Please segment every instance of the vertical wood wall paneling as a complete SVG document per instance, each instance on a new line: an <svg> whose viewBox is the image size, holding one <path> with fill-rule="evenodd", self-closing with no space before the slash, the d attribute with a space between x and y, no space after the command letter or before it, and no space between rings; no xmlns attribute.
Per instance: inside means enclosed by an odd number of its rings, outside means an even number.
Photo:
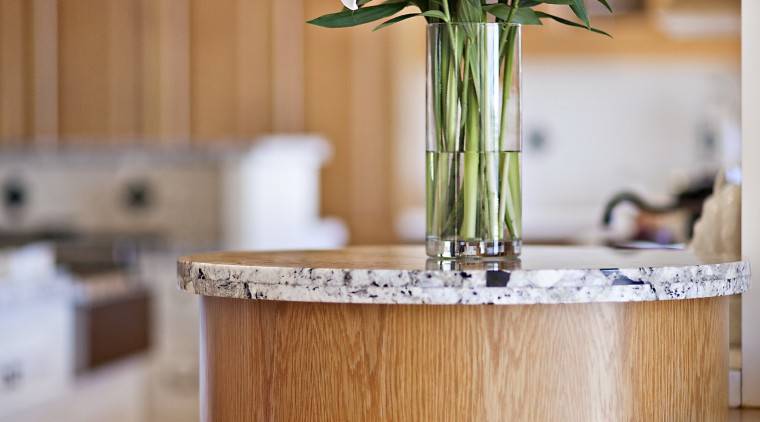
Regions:
<svg viewBox="0 0 760 422"><path fill-rule="evenodd" d="M392 82L392 126L394 130L392 134L393 143L392 164L394 208L393 212L397 219L402 213L425 207L425 160L426 140L425 136L426 118L425 98L426 28L422 19L413 19L410 23L396 25L388 29L391 37L390 58ZM425 226L415 227L415 233L405 233L421 240L425 234Z"/></svg>
<svg viewBox="0 0 760 422"><path fill-rule="evenodd" d="M357 29L329 29L306 25L304 29L305 99L305 132L321 134L330 142L333 148L333 159L323 168L321 182L321 209L323 214L342 217L349 225L353 226L349 213L350 203L349 180L354 176L350 172L350 149L352 119L353 115L350 110L350 97L351 39ZM305 21L322 15L340 10L340 5L332 0L307 0L303 2ZM355 240L353 231L350 240Z"/></svg>
<svg viewBox="0 0 760 422"><path fill-rule="evenodd" d="M25 24L24 13L26 0L1 0L0 5L0 145L19 146L26 136L26 95L25 88L26 66L25 53L27 49L25 43Z"/></svg>
<svg viewBox="0 0 760 422"><path fill-rule="evenodd" d="M190 133L190 0L142 0L141 13L141 73L140 80L142 97L140 102L141 122L143 136L149 144L176 145L185 145L189 143Z"/></svg>
<svg viewBox="0 0 760 422"><path fill-rule="evenodd" d="M161 82L160 78L161 66L161 45L164 41L161 37L161 9L163 2L155 0L141 0L140 11L140 20L141 24L139 44L141 53L139 74L140 84L140 97L139 108L141 127L141 133L148 144L155 144L160 137L161 130L160 101Z"/></svg>
<svg viewBox="0 0 760 422"><path fill-rule="evenodd" d="M237 52L238 34L236 20L238 0L191 0L191 17L190 21L191 43L190 57L191 61L190 79L191 83L191 135L199 142L221 142L232 140L238 133L237 92Z"/></svg>
<svg viewBox="0 0 760 422"><path fill-rule="evenodd" d="M108 143L106 135L110 133L108 112L109 58L108 52L109 36L109 3L101 0L67 0L58 3L59 23L59 127L62 144L66 145L77 144L92 145Z"/></svg>
<svg viewBox="0 0 760 422"><path fill-rule="evenodd" d="M140 8L139 0L108 0L108 123L109 128L108 137L121 145L126 145L134 141L140 132L140 114L138 110L140 86L138 79L140 66L140 57L138 50L140 35L139 16Z"/></svg>
<svg viewBox="0 0 760 422"><path fill-rule="evenodd" d="M394 175L392 171L391 156L393 143L390 110L391 97L390 80L390 34L386 31L372 32L374 25L370 24L358 28L352 39L351 54L353 60L351 71L351 94L350 109L346 111L352 128L350 143L350 180L351 204L349 221L353 243L360 244L377 244L392 243L394 239L393 204L392 187Z"/></svg>
<svg viewBox="0 0 760 422"><path fill-rule="evenodd" d="M191 136L191 9L190 0L160 0L159 18L159 59L160 67L158 77L158 83L160 88L158 110L160 116L158 134L164 144L188 144Z"/></svg>
<svg viewBox="0 0 760 422"><path fill-rule="evenodd" d="M302 132L304 128L304 60L303 56L304 40L304 21L302 0L272 1L272 48L271 53L273 68L272 79L273 93L272 97L273 121L273 131L278 132Z"/></svg>
<svg viewBox="0 0 760 422"><path fill-rule="evenodd" d="M31 78L29 98L30 103L29 108L28 131L36 147L53 147L57 145L58 131L58 0L33 0L31 4L30 17L31 26L30 31L31 48L30 57L30 70L29 74Z"/></svg>
<svg viewBox="0 0 760 422"><path fill-rule="evenodd" d="M300 10L300 1L243 0L238 0L237 26L238 30L237 75L238 91L237 117L238 121L239 136L247 140L253 139L272 130L272 101L273 81L277 68L273 66L272 54L272 27L279 24L270 18L273 14L272 9L277 5L290 7ZM302 84L299 89L303 89Z"/></svg>

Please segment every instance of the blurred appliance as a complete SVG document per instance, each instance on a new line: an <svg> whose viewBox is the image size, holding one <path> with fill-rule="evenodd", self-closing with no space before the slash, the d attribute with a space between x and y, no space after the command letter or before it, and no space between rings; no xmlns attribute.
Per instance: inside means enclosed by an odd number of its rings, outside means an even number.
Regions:
<svg viewBox="0 0 760 422"><path fill-rule="evenodd" d="M603 216L603 224L608 227L612 222L614 210L620 205L626 203L633 205L639 211L636 220L634 234L630 240L664 244L685 243L691 239L694 224L701 215L704 201L713 191L712 178L704 178L694 183L676 194L669 203L662 205L652 204L637 194L630 192L623 192L616 195L607 202Z"/></svg>
<svg viewBox="0 0 760 422"><path fill-rule="evenodd" d="M72 320L71 297L72 290L69 277L55 270L53 246L49 244L36 244L17 248L3 248L0 252L0 420L15 420L15 414L63 395L71 381L73 324Z"/></svg>
<svg viewBox="0 0 760 422"><path fill-rule="evenodd" d="M344 223L336 218L319 218L320 178L319 170L331 155L330 145L323 139L312 135L276 135L257 140L250 149L243 152L224 166L223 181L223 239L225 248L250 250L271 249L311 249L334 248L342 246L348 241L348 232Z"/></svg>
<svg viewBox="0 0 760 422"><path fill-rule="evenodd" d="M70 280L75 294L66 297L67 306L71 307L75 315L75 370L80 373L134 354L148 350L150 343L150 292L129 273L134 269L140 244L158 242L159 236L149 234L110 234L86 235L64 230L44 230L37 232L14 232L8 231L0 233L0 245L14 247L13 259L3 259L4 265L0 265L0 274L6 273L33 281L39 278L51 277L59 266L71 275Z"/></svg>
<svg viewBox="0 0 760 422"><path fill-rule="evenodd" d="M157 237L150 235L126 235L103 234L99 235L79 236L56 243L58 264L75 274L77 292L74 305L76 326L75 357L77 374L149 350L151 343L151 295L149 290L133 276L137 258L137 251L143 242L153 243Z"/></svg>

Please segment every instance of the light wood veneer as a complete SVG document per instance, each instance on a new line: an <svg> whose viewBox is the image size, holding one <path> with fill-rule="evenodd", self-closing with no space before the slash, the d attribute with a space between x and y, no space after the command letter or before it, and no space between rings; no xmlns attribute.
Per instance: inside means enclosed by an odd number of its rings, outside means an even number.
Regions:
<svg viewBox="0 0 760 422"><path fill-rule="evenodd" d="M202 297L201 332L201 404L203 420L224 421L295 420L366 421L370 420L607 421L727 421L728 376L727 297L638 303L504 306L417 306L332 304L260 301Z"/></svg>

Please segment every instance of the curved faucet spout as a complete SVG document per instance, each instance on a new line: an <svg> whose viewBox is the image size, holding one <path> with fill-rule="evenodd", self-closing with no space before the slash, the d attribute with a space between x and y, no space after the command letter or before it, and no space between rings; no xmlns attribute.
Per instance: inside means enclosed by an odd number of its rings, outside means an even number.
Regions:
<svg viewBox="0 0 760 422"><path fill-rule="evenodd" d="M644 211L656 214L661 214L674 211L678 208L678 204L675 203L663 206L655 206L645 202L639 195L629 192L623 192L615 196L606 204L603 216L603 225L606 227L610 225L613 210L620 204L626 202L632 204L641 210Z"/></svg>

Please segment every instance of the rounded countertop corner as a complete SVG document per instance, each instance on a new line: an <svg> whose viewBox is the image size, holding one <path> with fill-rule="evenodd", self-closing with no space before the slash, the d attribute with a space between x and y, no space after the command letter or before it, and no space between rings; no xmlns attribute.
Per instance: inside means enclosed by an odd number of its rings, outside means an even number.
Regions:
<svg viewBox="0 0 760 422"><path fill-rule="evenodd" d="M376 246L372 247L353 247L337 250L271 252L216 252L184 256L177 259L178 287L186 292L206 296L259 300L364 304L513 305L612 302L632 302L703 298L738 294L749 290L750 267L747 261L725 262L718 259L699 258L688 250L627 250L598 247L525 246L519 259L458 261L429 259L422 246Z"/></svg>

